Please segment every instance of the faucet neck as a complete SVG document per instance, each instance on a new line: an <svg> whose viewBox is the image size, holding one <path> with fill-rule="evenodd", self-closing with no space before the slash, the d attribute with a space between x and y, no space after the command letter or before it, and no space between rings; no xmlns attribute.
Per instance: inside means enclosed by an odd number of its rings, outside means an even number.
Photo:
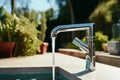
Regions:
<svg viewBox="0 0 120 80"><path fill-rule="evenodd" d="M51 32L51 37L56 37L58 33L72 31L76 31L87 30L91 27L94 26L94 23L85 23L81 24L75 24L63 25L57 26L54 28L53 29Z"/></svg>

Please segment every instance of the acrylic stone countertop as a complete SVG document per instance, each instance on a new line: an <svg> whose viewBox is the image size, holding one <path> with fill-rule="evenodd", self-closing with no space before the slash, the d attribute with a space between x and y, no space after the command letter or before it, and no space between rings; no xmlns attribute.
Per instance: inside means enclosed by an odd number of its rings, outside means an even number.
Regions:
<svg viewBox="0 0 120 80"><path fill-rule="evenodd" d="M120 80L120 68L118 67L116 67L100 63L97 63L96 61L96 70L92 72L86 72L85 69L85 60L83 59L78 58L70 56L66 56L66 55L61 56L61 59L60 58L60 56L57 56L56 54L56 64L72 74L78 77L83 80ZM59 60L63 60L61 61L63 62L59 61Z"/></svg>
<svg viewBox="0 0 120 80"><path fill-rule="evenodd" d="M85 69L85 60L80 58L75 57L62 54L57 53L55 54L56 66L58 66L70 73L79 78L83 80L120 80L120 68L118 67L116 67L100 63L97 63L96 61L96 70L92 72L86 72ZM4 59L0 59L0 68L7 67L48 67L50 66L51 68L52 64L52 54L50 53L49 53L42 55L38 55L26 57L8 58Z"/></svg>

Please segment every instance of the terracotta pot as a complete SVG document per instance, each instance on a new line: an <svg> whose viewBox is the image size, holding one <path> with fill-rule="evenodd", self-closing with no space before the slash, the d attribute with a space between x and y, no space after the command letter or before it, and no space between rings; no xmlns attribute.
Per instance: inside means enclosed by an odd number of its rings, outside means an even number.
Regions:
<svg viewBox="0 0 120 80"><path fill-rule="evenodd" d="M106 43L102 43L102 47L105 52L108 52L108 44Z"/></svg>
<svg viewBox="0 0 120 80"><path fill-rule="evenodd" d="M0 42L0 57L3 57L1 58L6 57L12 57L14 48L15 48L15 43L13 42Z"/></svg>
<svg viewBox="0 0 120 80"><path fill-rule="evenodd" d="M41 52L39 53L43 54L47 52L47 49L49 44L46 42L42 43L40 46L40 50Z"/></svg>

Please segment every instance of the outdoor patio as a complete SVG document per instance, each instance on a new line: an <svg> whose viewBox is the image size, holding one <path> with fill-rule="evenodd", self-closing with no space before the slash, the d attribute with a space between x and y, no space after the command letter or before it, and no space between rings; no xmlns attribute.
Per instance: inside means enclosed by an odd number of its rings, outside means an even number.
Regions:
<svg viewBox="0 0 120 80"><path fill-rule="evenodd" d="M57 52L55 56L56 62L56 66L58 66L75 76L83 80L115 80L113 79L118 80L120 79L119 73L120 75L120 68L118 67L116 67L100 63L96 62L96 70L92 72L86 72L85 69L85 60L80 58L75 57L62 54L58 53ZM0 68L9 68L24 67L52 67L52 55L51 53L47 53L45 54L40 54L32 56L26 57L20 57L6 58L0 59Z"/></svg>

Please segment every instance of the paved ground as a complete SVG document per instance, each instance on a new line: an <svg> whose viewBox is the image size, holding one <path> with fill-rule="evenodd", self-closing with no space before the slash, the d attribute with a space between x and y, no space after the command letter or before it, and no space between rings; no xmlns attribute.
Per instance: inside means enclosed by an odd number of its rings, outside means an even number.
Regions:
<svg viewBox="0 0 120 80"><path fill-rule="evenodd" d="M85 72L85 60L83 59L77 58L75 57L62 54L56 53L55 60L56 58L56 66L58 66L62 68L72 74L84 80L112 80L117 79L115 80L120 80L120 75L119 77L120 72L120 68L118 67L116 67L112 66L99 63L96 63L96 70L92 72L88 73ZM5 67L51 67L52 65L52 54L50 53L46 53L48 54L39 55L41 54L27 57L18 57L8 58L0 59L0 68Z"/></svg>

